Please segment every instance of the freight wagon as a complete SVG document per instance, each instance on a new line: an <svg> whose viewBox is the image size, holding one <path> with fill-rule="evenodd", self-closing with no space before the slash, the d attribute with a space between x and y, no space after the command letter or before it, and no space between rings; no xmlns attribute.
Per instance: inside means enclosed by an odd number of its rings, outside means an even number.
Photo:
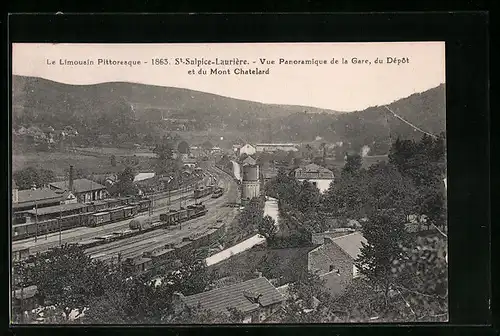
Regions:
<svg viewBox="0 0 500 336"><path fill-rule="evenodd" d="M53 219L40 221L31 222L20 224L14 224L12 227L12 232L13 240L18 240L26 238L38 236L46 234L65 230L82 226L88 226L90 213L83 213L81 214L76 214Z"/></svg>
<svg viewBox="0 0 500 336"><path fill-rule="evenodd" d="M197 189L194 190L194 199L197 199L205 197L211 195L213 191L213 186L209 186L205 187L201 187Z"/></svg>
<svg viewBox="0 0 500 336"><path fill-rule="evenodd" d="M127 258L124 263L124 269L126 272L135 273L139 273L144 272L151 268L152 264L152 259L143 257L144 256L138 256L140 257L132 258Z"/></svg>
<svg viewBox="0 0 500 336"><path fill-rule="evenodd" d="M212 194L212 198L218 198L222 196L224 191L224 189L220 187L216 188L215 188Z"/></svg>
<svg viewBox="0 0 500 336"><path fill-rule="evenodd" d="M94 227L110 223L116 220L121 220L136 216L140 212L148 211L150 204L150 200L144 199L134 203L131 198L122 198L120 199L110 199L84 204L77 203L73 204L66 204L26 211L17 215L16 222L12 226L12 234L13 240L18 240L54 232L85 226Z"/></svg>
<svg viewBox="0 0 500 336"><path fill-rule="evenodd" d="M170 210L166 213L160 214L160 221L164 224L171 226L173 225L177 225L185 221L202 216L204 216L207 212L206 206L202 204L193 205L189 206L185 209L184 207L179 210Z"/></svg>
<svg viewBox="0 0 500 336"><path fill-rule="evenodd" d="M13 246L12 249L12 261L19 261L27 259L29 256L29 247L21 246Z"/></svg>

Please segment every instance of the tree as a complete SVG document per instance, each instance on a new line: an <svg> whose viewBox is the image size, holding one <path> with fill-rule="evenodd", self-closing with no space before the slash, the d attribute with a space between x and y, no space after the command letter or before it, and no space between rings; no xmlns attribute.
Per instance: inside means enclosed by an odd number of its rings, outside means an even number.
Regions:
<svg viewBox="0 0 500 336"><path fill-rule="evenodd" d="M215 312L211 310L205 309L201 306L195 307L186 307L180 312L171 316L168 322L174 324L228 324L241 323L243 320L243 314L236 309L230 307L226 308L228 312L227 314L220 312Z"/></svg>
<svg viewBox="0 0 500 336"><path fill-rule="evenodd" d="M182 154L188 154L190 149L190 148L189 144L185 141L184 140L180 142L179 141L178 148L178 152Z"/></svg>
<svg viewBox="0 0 500 336"><path fill-rule="evenodd" d="M269 216L266 215L263 219L258 225L258 230L259 234L265 237L268 241L272 241L276 234L278 230L278 229L273 218Z"/></svg>
<svg viewBox="0 0 500 336"><path fill-rule="evenodd" d="M118 176L118 180L116 188L116 193L121 196L136 195L138 190L134 183L135 173L132 168L127 166Z"/></svg>
<svg viewBox="0 0 500 336"><path fill-rule="evenodd" d="M263 208L264 206L262 200L258 198L253 198L242 211L239 218L241 225L241 227L248 231L251 231L259 227L263 219L263 215L264 211Z"/></svg>
<svg viewBox="0 0 500 336"><path fill-rule="evenodd" d="M405 217L415 213L416 205L416 200L418 196L417 192L411 180L400 174L396 166L382 162L370 167L367 172L365 181L366 185L366 194L365 201L368 212L378 211L382 209L392 209L398 212Z"/></svg>
<svg viewBox="0 0 500 336"><path fill-rule="evenodd" d="M280 323L317 323L326 322L324 319L325 310L319 305L323 302L330 302L332 297L325 291L324 282L317 275L307 272L307 268L298 272L298 279L288 285L288 297L284 304L284 308L280 316Z"/></svg>
<svg viewBox="0 0 500 336"><path fill-rule="evenodd" d="M203 149L207 151L212 149L213 148L213 144L209 141L208 140L204 142L203 143L201 146Z"/></svg>
<svg viewBox="0 0 500 336"><path fill-rule="evenodd" d="M67 321L72 310L77 309L81 311L88 306L90 298L100 296L104 294L104 275L107 274L107 268L100 262L94 261L79 247L75 245L62 245L64 246L54 248L40 257L36 257L31 270L33 277L33 282L37 287L39 292L45 299L46 303L50 303L63 311Z"/></svg>
<svg viewBox="0 0 500 336"><path fill-rule="evenodd" d="M350 154L352 155L347 155L346 162L343 169L343 173L353 173L357 172L361 169L362 165L362 159L360 155L356 154Z"/></svg>
<svg viewBox="0 0 500 336"><path fill-rule="evenodd" d="M447 241L439 237L419 237L414 246L404 248L404 252L408 254L408 258L402 262L397 261L395 265L398 275L398 283L394 286L399 295L410 309L410 314L402 314L402 311L395 311L398 318L407 320L411 318L421 322L425 321L430 322L446 322L448 318L448 266L446 261Z"/></svg>
<svg viewBox="0 0 500 336"><path fill-rule="evenodd" d="M110 163L112 167L116 167L116 157L115 155L111 155L110 159Z"/></svg>
<svg viewBox="0 0 500 336"><path fill-rule="evenodd" d="M165 140L163 143L157 144L153 151L158 157L159 160L162 161L166 159L171 159L173 156L173 148L172 144L169 140Z"/></svg>
<svg viewBox="0 0 500 336"><path fill-rule="evenodd" d="M410 237L406 230L404 223L404 219L391 211L382 211L374 214L369 220L363 223L362 233L368 242L362 244L361 253L355 261L355 264L361 274L365 276L368 280L376 286L376 290L382 292L384 296L386 306L389 298L389 291L396 281L396 272L393 266L397 262L406 258L403 248L411 245Z"/></svg>
<svg viewBox="0 0 500 336"><path fill-rule="evenodd" d="M28 167L19 171L18 171L13 174L13 178L17 185L19 189L28 189L35 185L39 187L43 186L55 180L55 174L53 171L44 169L37 169L33 167Z"/></svg>
<svg viewBox="0 0 500 336"><path fill-rule="evenodd" d="M242 163L245 159L249 157L249 155L245 153L242 153L239 158L239 162Z"/></svg>
<svg viewBox="0 0 500 336"><path fill-rule="evenodd" d="M319 191L313 184L306 180L301 183L298 194L296 195L295 200L291 205L295 207L299 211L305 214L309 214L316 211L319 207L320 201L321 196Z"/></svg>

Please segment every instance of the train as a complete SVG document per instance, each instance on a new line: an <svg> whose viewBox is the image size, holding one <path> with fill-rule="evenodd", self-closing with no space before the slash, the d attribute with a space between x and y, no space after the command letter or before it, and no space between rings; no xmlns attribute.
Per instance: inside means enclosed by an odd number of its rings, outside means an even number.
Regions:
<svg viewBox="0 0 500 336"><path fill-rule="evenodd" d="M201 187L194 190L194 196L193 194L194 199L199 199L208 196L210 196L215 188L215 187L211 185L206 187Z"/></svg>
<svg viewBox="0 0 500 336"><path fill-rule="evenodd" d="M187 253L195 252L199 249L206 246L210 246L218 243L219 239L224 235L226 228L225 223L221 221L217 221L216 223L208 227L203 231L194 233L187 237L184 237L179 243L169 243L162 245L131 258L124 259L124 269L135 274L149 271L150 270L169 261L172 261Z"/></svg>
<svg viewBox="0 0 500 336"><path fill-rule="evenodd" d="M80 203L57 205L23 212L16 215L15 223L12 226L12 234L13 240L19 240L74 228L79 227L94 227L130 218L149 210L152 202L148 199L137 199L130 197L122 197L124 198L102 200L84 204Z"/></svg>
<svg viewBox="0 0 500 336"><path fill-rule="evenodd" d="M205 205L201 203L193 205L186 206L188 208L182 208L178 210L170 210L166 213L160 214L160 222L169 226L177 225L185 221L205 215L208 211Z"/></svg>
<svg viewBox="0 0 500 336"><path fill-rule="evenodd" d="M215 188L212 194L212 198L218 198L222 196L224 192L224 189L220 187L216 187L218 188Z"/></svg>

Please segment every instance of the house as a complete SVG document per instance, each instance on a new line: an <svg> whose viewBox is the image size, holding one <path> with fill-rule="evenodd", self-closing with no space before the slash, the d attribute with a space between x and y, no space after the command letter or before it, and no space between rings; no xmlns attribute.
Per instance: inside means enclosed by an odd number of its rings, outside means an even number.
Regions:
<svg viewBox="0 0 500 336"><path fill-rule="evenodd" d="M72 181L68 181L56 182L48 184L51 190L58 191L72 191L72 192L79 202L85 203L88 202L105 199L108 195L106 186L100 184L88 179L76 179Z"/></svg>
<svg viewBox="0 0 500 336"><path fill-rule="evenodd" d="M240 323L255 323L264 322L281 308L284 298L282 295L265 277L259 276L259 277L239 283L188 296L185 296L180 293L175 293L174 298L174 304L177 310L181 310L187 307L196 309L199 305L202 309L210 310L216 313L229 314L229 309L233 308L242 313L243 317Z"/></svg>
<svg viewBox="0 0 500 336"><path fill-rule="evenodd" d="M184 167L193 168L195 168L197 164L197 160L192 158L183 158L182 161Z"/></svg>
<svg viewBox="0 0 500 336"><path fill-rule="evenodd" d="M355 229L351 228L337 228L335 229L331 229L328 231L320 233L313 233L311 234L311 238L312 244L316 245L320 245L324 243L326 237L332 240L338 237L339 237L355 232Z"/></svg>
<svg viewBox="0 0 500 336"><path fill-rule="evenodd" d="M240 156L244 154L249 155L254 155L256 152L256 148L253 146L249 144L246 144L239 148L239 154Z"/></svg>
<svg viewBox="0 0 500 336"><path fill-rule="evenodd" d="M260 144L256 144L255 148L257 153L258 152L275 152L279 150L286 151L298 151L298 146L297 144L287 143L273 143L275 144L267 143L262 143Z"/></svg>
<svg viewBox="0 0 500 336"><path fill-rule="evenodd" d="M323 244L308 253L308 272L319 274L320 278L325 279L325 285L332 295L336 295L341 294L350 282L355 278L359 277L359 273L354 263L355 259L360 255L360 251L366 240L360 232L355 232L350 234L339 236L341 237L331 238L325 235Z"/></svg>
<svg viewBox="0 0 500 336"><path fill-rule="evenodd" d="M297 168L294 172L294 177L300 182L307 180L317 187L322 193L326 191L334 180L334 175L332 171L328 169L312 163L302 167Z"/></svg>
<svg viewBox="0 0 500 336"><path fill-rule="evenodd" d="M63 204L67 204L76 202L76 197L71 192L67 191L58 192L47 188L23 190L19 190L13 181L12 188L12 207L13 213L17 213L32 209L36 207L41 208Z"/></svg>
<svg viewBox="0 0 500 336"><path fill-rule="evenodd" d="M256 161L253 157L249 156L245 158L242 163L243 166L250 165L254 166L255 164L256 166Z"/></svg>
<svg viewBox="0 0 500 336"><path fill-rule="evenodd" d="M136 174L134 178L134 182L137 182L149 179L154 177L155 176L155 172L144 172Z"/></svg>
<svg viewBox="0 0 500 336"><path fill-rule="evenodd" d="M37 286L34 285L13 291L12 292L12 305L14 309L22 311L29 311L37 307L41 303L41 299L38 292Z"/></svg>
<svg viewBox="0 0 500 336"><path fill-rule="evenodd" d="M210 151L213 154L218 154L222 153L222 149L220 147L216 146L215 146L211 148Z"/></svg>

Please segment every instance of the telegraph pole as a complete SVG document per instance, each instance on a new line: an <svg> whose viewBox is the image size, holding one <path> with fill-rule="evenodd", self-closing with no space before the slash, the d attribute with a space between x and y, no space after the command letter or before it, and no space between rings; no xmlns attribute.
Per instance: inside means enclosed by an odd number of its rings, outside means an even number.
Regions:
<svg viewBox="0 0 500 336"><path fill-rule="evenodd" d="M35 242L37 242L38 230L38 226L37 209L37 203L35 198L35 219L36 229L35 238Z"/></svg>
<svg viewBox="0 0 500 336"><path fill-rule="evenodd" d="M59 230L59 245L61 245L62 241L61 223L62 215L62 210L60 207L59 222L58 220L59 224L58 222Z"/></svg>

